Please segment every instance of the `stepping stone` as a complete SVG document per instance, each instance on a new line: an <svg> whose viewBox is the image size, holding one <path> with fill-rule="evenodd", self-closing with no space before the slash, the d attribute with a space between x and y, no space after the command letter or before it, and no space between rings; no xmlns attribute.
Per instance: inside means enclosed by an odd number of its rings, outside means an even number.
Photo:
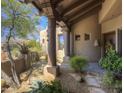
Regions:
<svg viewBox="0 0 124 93"><path fill-rule="evenodd" d="M100 88L89 88L89 92L92 93L105 93L105 91L104 91Z"/></svg>
<svg viewBox="0 0 124 93"><path fill-rule="evenodd" d="M69 73L70 75L71 76L77 81L79 82L81 80L81 76L77 74L73 73Z"/></svg>
<svg viewBox="0 0 124 93"><path fill-rule="evenodd" d="M95 78L95 77L88 75L85 77L85 80L89 86L100 87L100 83L99 83L98 79Z"/></svg>

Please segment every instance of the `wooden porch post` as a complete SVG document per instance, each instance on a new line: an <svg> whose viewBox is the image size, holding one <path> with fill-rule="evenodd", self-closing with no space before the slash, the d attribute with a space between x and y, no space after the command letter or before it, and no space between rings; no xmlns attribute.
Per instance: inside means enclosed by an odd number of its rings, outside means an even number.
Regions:
<svg viewBox="0 0 124 93"><path fill-rule="evenodd" d="M64 38L65 45L64 46L65 56L70 56L70 32L68 31L63 32L65 33Z"/></svg>
<svg viewBox="0 0 124 93"><path fill-rule="evenodd" d="M55 18L48 18L48 65L55 66L56 66L56 22Z"/></svg>
<svg viewBox="0 0 124 93"><path fill-rule="evenodd" d="M69 32L67 28L62 30L64 30L64 54L65 52L64 62L65 62L69 61L70 53L70 30Z"/></svg>
<svg viewBox="0 0 124 93"><path fill-rule="evenodd" d="M59 75L59 66L57 66L56 61L56 19L53 17L48 17L48 32L47 30L48 38L48 52L47 50L48 54L48 63L44 68L44 75L48 77L53 77L53 79L57 76Z"/></svg>
<svg viewBox="0 0 124 93"><path fill-rule="evenodd" d="M70 33L70 56L73 56L74 54L74 32L72 30Z"/></svg>

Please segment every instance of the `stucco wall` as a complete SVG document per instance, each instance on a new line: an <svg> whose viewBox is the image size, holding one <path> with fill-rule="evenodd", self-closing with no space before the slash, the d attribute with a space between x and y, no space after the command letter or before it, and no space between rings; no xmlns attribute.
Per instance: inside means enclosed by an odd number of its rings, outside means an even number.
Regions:
<svg viewBox="0 0 124 93"><path fill-rule="evenodd" d="M100 12L99 13L99 21L101 24L101 21L103 21L105 17L110 10L114 4L116 0L105 0L103 4L102 3L102 8Z"/></svg>
<svg viewBox="0 0 124 93"><path fill-rule="evenodd" d="M18 75L24 71L25 71L25 63L23 58L19 58L21 59L16 59L15 62L16 71ZM1 69L9 76L13 75L12 74L11 71L10 62L8 61L2 61L1 65Z"/></svg>
<svg viewBox="0 0 124 93"><path fill-rule="evenodd" d="M120 15L118 16L113 18L109 20L102 23L101 25L102 33L107 33L108 32L115 31L119 28L121 28L122 24L122 15Z"/></svg>
<svg viewBox="0 0 124 93"><path fill-rule="evenodd" d="M100 51L100 47L95 47L94 45L94 41L96 40L100 40L100 28L98 24L98 15L96 14L94 15L93 15L87 18L82 20L73 26L72 29L74 32L74 37L75 39L75 35L80 35L80 40L78 41L74 40L74 54L77 55L81 56L86 57L89 62L97 62L100 58L100 53L101 55ZM89 33L91 35L91 39L87 41L84 40L84 33Z"/></svg>

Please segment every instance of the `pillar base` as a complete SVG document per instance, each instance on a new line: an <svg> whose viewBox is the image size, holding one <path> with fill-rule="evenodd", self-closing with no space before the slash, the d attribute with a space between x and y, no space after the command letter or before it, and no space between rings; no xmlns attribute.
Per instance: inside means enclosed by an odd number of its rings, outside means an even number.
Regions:
<svg viewBox="0 0 124 93"><path fill-rule="evenodd" d="M60 72L60 70L59 66L56 66L46 65L44 68L43 74L47 77L50 77L54 79L58 76L59 76Z"/></svg>
<svg viewBox="0 0 124 93"><path fill-rule="evenodd" d="M63 59L63 62L68 63L70 61L70 57L69 56L65 56Z"/></svg>

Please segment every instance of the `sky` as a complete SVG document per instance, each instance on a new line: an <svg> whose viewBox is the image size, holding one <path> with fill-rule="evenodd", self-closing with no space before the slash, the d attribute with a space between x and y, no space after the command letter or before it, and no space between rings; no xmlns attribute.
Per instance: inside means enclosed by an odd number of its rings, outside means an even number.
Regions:
<svg viewBox="0 0 124 93"><path fill-rule="evenodd" d="M42 29L42 30L46 29L46 28L48 25L48 20L46 16L41 16L39 22Z"/></svg>

